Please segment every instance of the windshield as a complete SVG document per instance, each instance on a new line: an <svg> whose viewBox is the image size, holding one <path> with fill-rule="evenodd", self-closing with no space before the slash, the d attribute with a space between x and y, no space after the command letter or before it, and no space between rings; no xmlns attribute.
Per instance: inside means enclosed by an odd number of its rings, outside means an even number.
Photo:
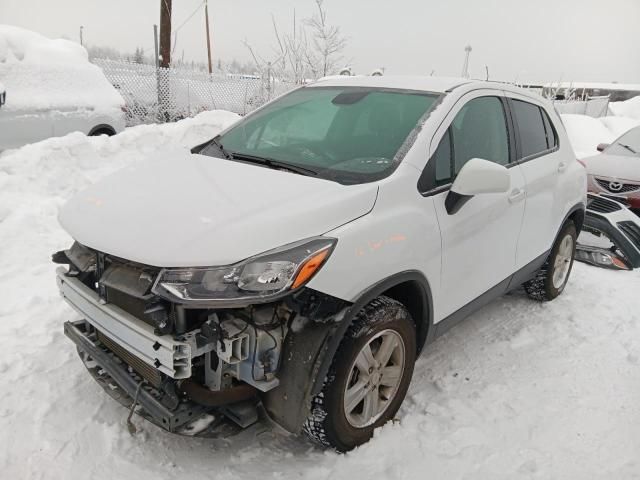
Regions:
<svg viewBox="0 0 640 480"><path fill-rule="evenodd" d="M400 148L425 114L434 104L439 95L431 93L373 88L335 87L309 87L299 89L277 100L244 120L202 149L200 153L220 157L224 153L227 158L242 161L252 160L256 163L268 161L267 165L274 168L291 166L293 171L337 181L345 184L362 183L386 177L395 169L401 158L395 158Z"/></svg>
<svg viewBox="0 0 640 480"><path fill-rule="evenodd" d="M616 155L640 157L640 127L635 127L624 134L608 147L606 149L606 153Z"/></svg>

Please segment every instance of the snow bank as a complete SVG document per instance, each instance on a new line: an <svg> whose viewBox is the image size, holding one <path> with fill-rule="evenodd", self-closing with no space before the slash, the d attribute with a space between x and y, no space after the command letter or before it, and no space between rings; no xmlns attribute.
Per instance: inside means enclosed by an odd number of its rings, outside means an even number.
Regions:
<svg viewBox="0 0 640 480"><path fill-rule="evenodd" d="M614 139L619 137L630 129L640 125L640 118L634 118L619 116L608 116L597 119L614 135Z"/></svg>
<svg viewBox="0 0 640 480"><path fill-rule="evenodd" d="M628 117L636 119L640 121L640 96L637 96L625 101L615 102L611 102L609 105L609 110L616 116L621 116Z"/></svg>
<svg viewBox="0 0 640 480"><path fill-rule="evenodd" d="M563 114L562 119L565 126L571 143L577 157L580 158L588 157L597 153L597 145L600 143L609 143L616 138L613 134L599 119L584 115L574 114Z"/></svg>
<svg viewBox="0 0 640 480"><path fill-rule="evenodd" d="M640 119L614 116L595 118L589 116L576 114L563 114L561 116L577 158L583 158L598 154L597 145L601 143L610 143L616 139L631 128L640 125Z"/></svg>
<svg viewBox="0 0 640 480"><path fill-rule="evenodd" d="M107 80L101 69L89 62L87 52L82 46L64 39L49 39L37 33L13 26L0 24L0 79L6 86L8 102L3 109L37 111L56 109L63 110L91 109L95 111L108 113L124 104L122 97Z"/></svg>

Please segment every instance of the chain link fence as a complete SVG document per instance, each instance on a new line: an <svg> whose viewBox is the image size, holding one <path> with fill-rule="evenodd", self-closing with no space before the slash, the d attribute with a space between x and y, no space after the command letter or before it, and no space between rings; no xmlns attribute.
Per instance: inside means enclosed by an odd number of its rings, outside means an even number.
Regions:
<svg viewBox="0 0 640 480"><path fill-rule="evenodd" d="M244 75L218 75L184 68L157 68L151 65L123 61L100 59L92 60L103 70L107 78L119 92L125 101L125 109L127 126L142 124L170 122L193 116L203 111L221 109L243 115L259 107L268 101L296 87L293 83Z"/></svg>
<svg viewBox="0 0 640 480"><path fill-rule="evenodd" d="M609 112L609 96L604 96L602 97L588 97L583 100L554 100L554 105L559 112L563 114L578 114L590 116L596 118L607 116Z"/></svg>

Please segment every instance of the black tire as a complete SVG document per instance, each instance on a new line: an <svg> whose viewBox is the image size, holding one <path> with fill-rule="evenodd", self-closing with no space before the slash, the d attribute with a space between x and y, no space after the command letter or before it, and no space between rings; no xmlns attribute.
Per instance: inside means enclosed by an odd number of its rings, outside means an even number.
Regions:
<svg viewBox="0 0 640 480"><path fill-rule="evenodd" d="M406 308L399 302L381 295L368 304L358 313L341 344L335 356L321 391L312 401L311 413L304 426L305 433L315 441L323 446L330 447L342 452L348 451L368 441L372 436L375 429L393 419L404 399L412 377L416 354L416 343L415 324ZM396 334L402 339L404 359L402 373L394 394L388 399L388 403L379 417L372 424L358 428L348 422L344 404L345 389L353 379L353 367L358 355L364 347L371 342L376 342L379 335L389 335L390 331L392 336ZM379 387L374 391L382 393L384 387Z"/></svg>
<svg viewBox="0 0 640 480"><path fill-rule="evenodd" d="M111 136L115 135L115 131L110 127L98 127L94 129L87 135L90 136L99 136L104 135Z"/></svg>
<svg viewBox="0 0 640 480"><path fill-rule="evenodd" d="M537 273L533 279L523 284L524 289L530 298L539 301L551 301L560 295L564 289L570 276L574 260L577 240L577 232L574 223L570 221L566 223L558 236L549 256L545 263ZM556 262L562 243L569 236L572 242L572 252L567 272L563 282L558 285L554 285L553 279L556 268Z"/></svg>

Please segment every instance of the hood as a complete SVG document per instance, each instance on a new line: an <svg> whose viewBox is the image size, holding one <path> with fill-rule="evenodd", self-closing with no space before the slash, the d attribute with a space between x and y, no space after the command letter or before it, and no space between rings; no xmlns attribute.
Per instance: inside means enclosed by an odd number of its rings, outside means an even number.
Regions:
<svg viewBox="0 0 640 480"><path fill-rule="evenodd" d="M322 234L368 213L375 203L378 189L376 183L346 186L333 182L283 171L190 153L186 150L179 150L128 167L108 177L72 198L60 211L59 220L64 229L77 241L91 248L132 261L159 267L182 267L227 265L283 245Z"/></svg>
<svg viewBox="0 0 640 480"><path fill-rule="evenodd" d="M596 176L601 176L621 180L640 181L640 157L620 155L612 155L603 153L583 160L587 167L588 174Z"/></svg>

